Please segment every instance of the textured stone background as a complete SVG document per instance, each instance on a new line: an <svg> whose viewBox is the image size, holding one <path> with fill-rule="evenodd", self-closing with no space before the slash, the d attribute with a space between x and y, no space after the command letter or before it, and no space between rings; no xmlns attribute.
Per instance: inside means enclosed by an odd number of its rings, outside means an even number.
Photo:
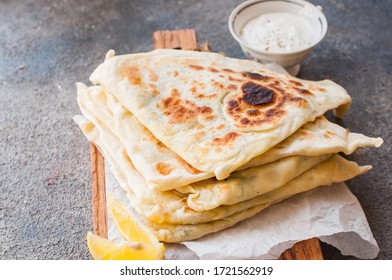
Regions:
<svg viewBox="0 0 392 280"><path fill-rule="evenodd" d="M1 0L0 5L0 259L90 259L85 240L86 231L92 230L89 152L88 144L71 118L79 112L75 98L75 81L88 82L88 76L102 60L106 51L113 47L118 54L152 50L151 32L158 29L196 28L200 42L209 41L214 51L223 51L227 56L244 57L239 47L231 37L227 27L227 19L230 12L241 0L219 1L196 0L170 1L51 1L47 0L25 1ZM363 164L373 164L374 170L347 183L361 202L380 249L379 259L392 259L392 196L390 167L391 159L391 138L392 38L392 6L389 0L370 1L364 0L316 0L312 3L322 5L329 22L329 29L326 37L303 66L300 76L307 79L331 79L343 85L353 97L352 109L342 124L355 131L374 136L381 136L386 141L380 149L363 149L349 157ZM351 258L342 256L332 247L324 245L325 258Z"/></svg>

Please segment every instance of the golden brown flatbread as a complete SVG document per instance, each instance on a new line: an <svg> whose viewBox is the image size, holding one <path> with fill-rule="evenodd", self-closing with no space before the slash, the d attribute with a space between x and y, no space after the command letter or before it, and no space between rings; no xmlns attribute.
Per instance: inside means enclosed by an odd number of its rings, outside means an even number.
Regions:
<svg viewBox="0 0 392 280"><path fill-rule="evenodd" d="M328 110L338 108L338 114L342 115L348 108L351 98L343 88L328 80L316 82L301 80L287 75L277 74L260 64L251 61L228 58L218 54L171 50L157 50L149 53L119 56L109 53L106 60L93 73L90 78L93 83L103 85L108 92L116 97L156 138L198 170L215 174L218 179L228 178L229 174L255 157L265 152L292 134L304 124L323 114Z"/></svg>
<svg viewBox="0 0 392 280"><path fill-rule="evenodd" d="M163 191L182 187L203 180L214 177L214 174L200 171L191 166L157 139L127 110L112 96L106 93L101 86L88 87L78 83L78 102L83 114L97 126L101 123L114 134L118 137L136 168L142 175L150 189ZM361 134L349 133L346 129L328 121L325 117L321 116L314 121L304 125L289 137L263 154L256 157L246 164L237 169L241 170L267 164L291 156L305 156L312 157L340 152L351 154L359 147L368 146L379 146L382 142L382 138L371 138ZM191 187L181 188L182 193L188 189L189 193L193 193L192 198L197 197L197 201L203 200L205 191L195 185ZM221 198L228 194L228 189L219 187L224 184L216 184L214 193L219 193ZM211 197L208 201L221 201L221 199ZM232 202L225 200L223 204L232 204ZM210 186L209 193L213 192Z"/></svg>

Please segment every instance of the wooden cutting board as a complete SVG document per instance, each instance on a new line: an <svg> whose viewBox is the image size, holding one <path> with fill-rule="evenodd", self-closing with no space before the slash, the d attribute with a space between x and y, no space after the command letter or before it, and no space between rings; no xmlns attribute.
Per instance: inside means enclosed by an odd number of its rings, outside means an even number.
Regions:
<svg viewBox="0 0 392 280"><path fill-rule="evenodd" d="M104 158L94 144L90 144L92 183L92 196L93 228L94 234L107 238L108 234L106 199ZM153 41L154 49L163 48L194 50L198 49L197 39L195 30L188 29L186 30L173 30L157 31L153 33ZM319 260L323 259L323 256L319 240L316 237L311 239L296 243L292 248L287 250L281 255L279 259L284 260Z"/></svg>

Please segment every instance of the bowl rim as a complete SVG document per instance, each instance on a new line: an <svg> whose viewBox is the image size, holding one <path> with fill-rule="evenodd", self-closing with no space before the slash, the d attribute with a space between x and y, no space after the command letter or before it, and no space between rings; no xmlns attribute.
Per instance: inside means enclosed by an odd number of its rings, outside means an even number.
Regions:
<svg viewBox="0 0 392 280"><path fill-rule="evenodd" d="M303 52L310 50L320 42L325 36L327 32L328 28L328 23L326 18L320 6L316 6L311 3L307 1L301 0L248 0L243 2L234 8L230 14L228 22L229 29L231 34L234 38L239 44L244 46L248 49L256 53L259 53L263 55L291 55ZM246 43L242 41L234 30L234 23L236 18L238 14L250 6L257 4L262 2L285 2L289 4L298 4L304 6L308 6L313 8L317 10L319 14L319 20L323 28L322 32L316 40L309 46L293 51L265 51L256 49L250 46Z"/></svg>

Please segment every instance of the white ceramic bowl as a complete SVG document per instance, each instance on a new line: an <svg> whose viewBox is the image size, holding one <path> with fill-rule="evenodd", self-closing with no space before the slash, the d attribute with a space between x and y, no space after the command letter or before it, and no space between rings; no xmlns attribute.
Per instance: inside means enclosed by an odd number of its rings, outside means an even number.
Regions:
<svg viewBox="0 0 392 280"><path fill-rule="evenodd" d="M297 75L300 69L300 63L310 55L313 47L321 41L327 32L327 21L321 10L321 7L317 7L310 3L302 0L249 0L244 2L235 8L230 15L229 20L229 28L232 35L240 45L245 54L250 60L254 60L263 63L276 63L285 68L291 75ZM241 40L241 31L245 24L251 20L263 14L268 13L291 13L306 17L310 17L316 24L313 25L314 31L316 35L315 39L311 45L295 51L275 51L273 52L260 50L250 46Z"/></svg>

